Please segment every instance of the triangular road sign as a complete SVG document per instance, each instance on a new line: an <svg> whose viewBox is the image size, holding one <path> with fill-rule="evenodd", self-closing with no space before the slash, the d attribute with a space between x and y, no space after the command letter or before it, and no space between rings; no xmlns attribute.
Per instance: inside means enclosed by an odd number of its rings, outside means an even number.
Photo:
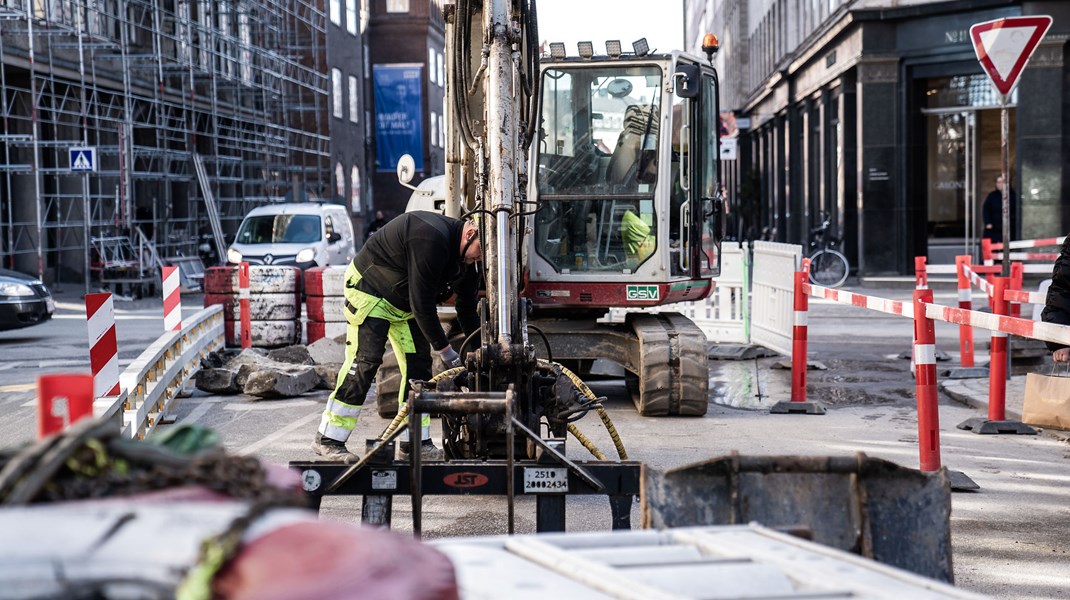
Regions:
<svg viewBox="0 0 1070 600"><path fill-rule="evenodd" d="M1022 71L1038 45L1052 24L1052 18L1048 16L1030 16L1026 17L1009 17L976 24L969 28L977 58L999 92L1004 95L1010 94L1017 82Z"/></svg>

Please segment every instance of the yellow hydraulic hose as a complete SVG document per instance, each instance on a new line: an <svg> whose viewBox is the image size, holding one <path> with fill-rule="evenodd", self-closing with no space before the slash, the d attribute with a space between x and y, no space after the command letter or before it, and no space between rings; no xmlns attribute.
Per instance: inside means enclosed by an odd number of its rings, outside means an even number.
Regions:
<svg viewBox="0 0 1070 600"><path fill-rule="evenodd" d="M598 400L593 392L581 379L570 370L558 363L552 363L543 359L538 359L538 365L543 368L551 370L555 367L571 381L579 391L592 401ZM606 410L599 405L596 412L610 435L619 456L620 460L627 460L628 456L622 441ZM568 426L568 430L597 460L606 460L605 454L571 422ZM379 437L380 440L385 439L407 418L409 411L408 403L400 406L397 414L393 420ZM464 371L465 367L456 367L440 373L431 378L430 383L435 383L443 379L454 377Z"/></svg>

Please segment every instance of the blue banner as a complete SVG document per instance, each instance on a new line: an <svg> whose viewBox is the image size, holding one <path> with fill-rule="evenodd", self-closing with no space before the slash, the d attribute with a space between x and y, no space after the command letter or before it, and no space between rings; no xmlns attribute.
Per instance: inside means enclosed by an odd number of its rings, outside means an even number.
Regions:
<svg viewBox="0 0 1070 600"><path fill-rule="evenodd" d="M405 152L413 156L417 172L423 169L422 65L374 65L373 71L376 124L377 166L379 171L392 171L396 169L398 160Z"/></svg>

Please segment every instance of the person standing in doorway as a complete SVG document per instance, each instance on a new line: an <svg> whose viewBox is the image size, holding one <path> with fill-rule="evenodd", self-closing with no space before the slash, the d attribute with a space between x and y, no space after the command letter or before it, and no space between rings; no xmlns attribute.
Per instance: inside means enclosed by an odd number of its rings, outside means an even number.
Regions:
<svg viewBox="0 0 1070 600"><path fill-rule="evenodd" d="M368 224L366 236L366 240L372 236L377 231L383 227L387 222L382 211L378 209L375 214L375 218Z"/></svg>
<svg viewBox="0 0 1070 600"><path fill-rule="evenodd" d="M994 243L1001 243L1003 227L1002 223L1002 209L1004 182L1002 175L995 178L995 189L987 195L983 203L982 209L983 227L984 225L983 237L989 239ZM1012 187L1009 196L1010 231L1013 238L1017 219L1017 196Z"/></svg>

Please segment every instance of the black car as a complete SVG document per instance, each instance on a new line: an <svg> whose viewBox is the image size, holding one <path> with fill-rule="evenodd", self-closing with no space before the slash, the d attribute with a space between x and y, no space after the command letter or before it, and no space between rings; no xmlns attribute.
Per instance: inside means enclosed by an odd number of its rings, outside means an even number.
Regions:
<svg viewBox="0 0 1070 600"><path fill-rule="evenodd" d="M22 328L41 323L51 319L55 308L53 299L49 291L41 281L35 278L12 270L0 269L0 331Z"/></svg>

